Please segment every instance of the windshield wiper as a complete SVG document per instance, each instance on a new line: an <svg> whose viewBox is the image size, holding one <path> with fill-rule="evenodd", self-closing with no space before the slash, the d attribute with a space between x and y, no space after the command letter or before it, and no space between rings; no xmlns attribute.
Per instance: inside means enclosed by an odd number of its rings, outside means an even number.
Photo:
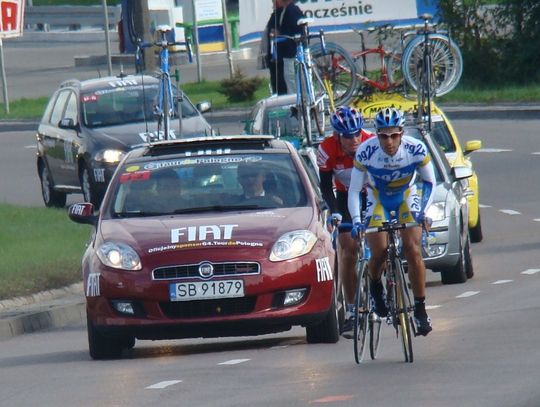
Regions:
<svg viewBox="0 0 540 407"><path fill-rule="evenodd" d="M127 211L125 212L115 212L114 215L116 217L128 218L129 217L143 217L158 216L169 215L172 213L168 212L163 212L141 211Z"/></svg>
<svg viewBox="0 0 540 407"><path fill-rule="evenodd" d="M252 205L215 205L203 207L196 207L192 208L178 209L173 212L176 214L181 214L202 212L215 211L232 211L239 210L262 209L266 209L266 207L250 204Z"/></svg>

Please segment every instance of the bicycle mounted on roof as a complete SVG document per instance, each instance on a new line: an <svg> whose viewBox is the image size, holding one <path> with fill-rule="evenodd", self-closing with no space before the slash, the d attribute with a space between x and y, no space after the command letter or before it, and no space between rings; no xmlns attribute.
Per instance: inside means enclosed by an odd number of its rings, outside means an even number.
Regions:
<svg viewBox="0 0 540 407"><path fill-rule="evenodd" d="M309 40L313 38L319 38L321 47L325 50L325 42L324 33L322 29L316 34L309 34L308 24L314 19L303 18L298 20L298 24L302 29L302 33L293 36L281 35L270 35L271 54L273 58L277 58L277 48L276 44L281 41L289 40L293 40L296 45L295 67L296 101L295 107L291 113L298 118L300 130L304 132L305 142L310 147L313 143L312 130L312 121L314 121L316 129L320 137L324 137L325 109L325 101L329 96L326 86L318 71L313 69L311 53L309 45ZM328 102L332 107L334 102L331 98Z"/></svg>
<svg viewBox="0 0 540 407"><path fill-rule="evenodd" d="M151 47L155 47L159 49L159 55L160 65L158 74L159 82L158 97L156 105L154 107L154 114L158 119L157 139L171 140L171 129L170 122L175 114L175 103L177 111L179 123L179 130L181 135L182 129L182 114L181 110L182 92L178 88L178 97L174 99L173 87L171 81L171 76L169 70L169 49L175 46L184 46L187 54L189 63L192 63L192 52L189 37L183 42L172 42L167 39L167 34L173 30L169 25L160 25L155 28L159 38L154 42L146 43L139 40L136 53L136 63L140 65L141 59L142 49Z"/></svg>

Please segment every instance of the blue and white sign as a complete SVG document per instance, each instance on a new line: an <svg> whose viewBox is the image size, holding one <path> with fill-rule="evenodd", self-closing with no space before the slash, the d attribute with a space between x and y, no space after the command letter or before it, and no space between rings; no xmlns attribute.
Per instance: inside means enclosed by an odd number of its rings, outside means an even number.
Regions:
<svg viewBox="0 0 540 407"><path fill-rule="evenodd" d="M324 28L325 32L349 31L353 28L361 29L386 23L405 26L423 23L417 16L423 13L429 13L436 16L438 9L438 0L297 0L296 4L301 8L306 17L314 19L313 29ZM260 39L261 34L273 10L273 0L239 0L240 15L239 32L241 42L248 42Z"/></svg>

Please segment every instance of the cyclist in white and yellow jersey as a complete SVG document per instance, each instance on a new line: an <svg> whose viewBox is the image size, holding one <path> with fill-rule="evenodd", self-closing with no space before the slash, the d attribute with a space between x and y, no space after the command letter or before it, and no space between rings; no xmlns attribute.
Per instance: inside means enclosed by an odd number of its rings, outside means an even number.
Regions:
<svg viewBox="0 0 540 407"><path fill-rule="evenodd" d="M353 237L357 238L368 228L382 226L382 222L390 219L389 212L394 211L400 223L417 222L420 226L428 221L425 214L432 200L435 183L435 172L427 148L421 140L403 135L404 116L398 109L386 108L377 113L375 120L376 136L361 144L356 152L348 197L348 206L354 226L352 232ZM408 273L415 301L414 315L418 334L425 336L432 330L431 321L425 310L425 267L421 252L422 227L414 226L401 230L403 247L408 265ZM386 256L387 244L386 232L368 233L366 239L371 251L371 255L368 265L370 277L370 288L376 314L384 318L388 312L384 297L384 288L380 280ZM367 201L365 218L361 219L359 194L362 188L367 182ZM418 187L417 175L424 182Z"/></svg>

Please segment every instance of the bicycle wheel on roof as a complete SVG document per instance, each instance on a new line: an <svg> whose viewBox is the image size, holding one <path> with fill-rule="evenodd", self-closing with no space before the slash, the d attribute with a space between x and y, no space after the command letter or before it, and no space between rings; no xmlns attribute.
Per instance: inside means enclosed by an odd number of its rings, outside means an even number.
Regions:
<svg viewBox="0 0 540 407"><path fill-rule="evenodd" d="M337 44L328 42L326 45L326 52L324 52L320 43L314 45L310 48L314 67L322 79L329 81L331 85L332 96L335 106L347 104L353 97L357 86L356 69L354 61L346 50Z"/></svg>
<svg viewBox="0 0 540 407"><path fill-rule="evenodd" d="M432 82L434 86L432 90L434 96L442 96L453 90L457 85L461 77L463 69L463 60L461 52L455 42L445 35L441 34L429 34L429 39L431 48L432 62ZM424 42L424 37L419 35L408 43L403 53L402 64L402 70L406 81L416 92L420 86L420 80L418 76L418 68L422 65Z"/></svg>

